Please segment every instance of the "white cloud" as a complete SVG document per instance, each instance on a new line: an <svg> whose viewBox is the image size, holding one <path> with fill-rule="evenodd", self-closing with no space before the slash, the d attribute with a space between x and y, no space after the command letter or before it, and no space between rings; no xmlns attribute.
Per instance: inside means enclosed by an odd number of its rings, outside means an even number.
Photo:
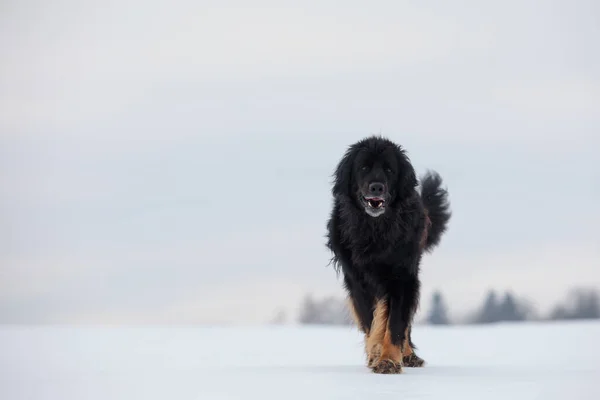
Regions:
<svg viewBox="0 0 600 400"><path fill-rule="evenodd" d="M499 106L509 107L518 112L529 112L544 118L569 117L584 117L597 119L600 114L600 84L597 80L571 79L566 78L562 80L548 80L509 82L500 83L492 91L495 100L499 102Z"/></svg>
<svg viewBox="0 0 600 400"><path fill-rule="evenodd" d="M305 271L312 275L325 267L329 260L324 246L323 231L318 233L313 224L276 224L272 221L266 221L260 228L241 225L233 231L217 227L198 226L194 238L149 242L138 237L127 242L98 240L86 245L73 243L69 246L37 252L33 254L27 253L12 257L3 257L3 266L0 272L0 299L7 301L16 298L65 296L74 298L84 293L99 297L91 300L101 301L102 297L111 294L124 301L146 287L154 288L170 301L188 293L200 290L209 293L212 287L219 286L236 285L258 275L268 280L288 276L303 276Z"/></svg>
<svg viewBox="0 0 600 400"><path fill-rule="evenodd" d="M158 87L218 81L232 83L263 78L335 75L341 72L373 70L383 65L394 66L409 64L419 65L452 55L458 51L476 49L486 45L485 31L473 35L464 24L404 5L387 13L366 15L362 9L326 9L310 7L306 9L245 7L231 8L198 8L178 14L149 9L143 3L144 13L135 12L136 24L116 12L75 10L65 13L62 5L44 11L58 18L21 16L21 23L4 33L12 40L2 42L3 61L0 71L0 103L3 115L0 121L6 127L39 126L43 124L67 124L116 114L141 102ZM54 35L43 34L50 29ZM127 8L121 8L121 12L128 13Z"/></svg>

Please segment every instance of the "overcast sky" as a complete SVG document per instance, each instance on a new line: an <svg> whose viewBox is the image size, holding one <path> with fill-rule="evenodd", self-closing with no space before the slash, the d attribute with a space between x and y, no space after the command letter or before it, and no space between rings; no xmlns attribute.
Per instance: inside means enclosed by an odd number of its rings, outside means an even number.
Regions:
<svg viewBox="0 0 600 400"><path fill-rule="evenodd" d="M328 264L330 256L324 245L325 226L331 204L330 186L333 169L350 142L379 132L405 146L419 173L430 167L441 173L449 190L454 216L440 249L423 259L423 316L433 289L442 289L455 316L475 308L489 288L510 289L529 298L543 311L563 298L572 285L600 286L600 157L600 7L592 1L411 2L305 1L302 8L289 1L37 1L3 1L0 7L0 322L185 323L267 322L280 307L293 312L305 294L344 296L340 281Z"/></svg>

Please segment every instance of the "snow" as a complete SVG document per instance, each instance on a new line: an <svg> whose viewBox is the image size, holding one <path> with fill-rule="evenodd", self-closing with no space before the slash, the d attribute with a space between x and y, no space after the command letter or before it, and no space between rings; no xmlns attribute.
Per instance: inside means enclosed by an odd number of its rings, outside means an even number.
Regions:
<svg viewBox="0 0 600 400"><path fill-rule="evenodd" d="M29 399L81 400L96 399L178 399L363 399L367 396L383 396L396 399L562 399L600 399L600 322L573 322L569 323L539 323L444 327L416 326L413 335L421 356L429 363L422 369L406 369L402 375L375 375L365 367L362 349L362 336L352 327L314 327L280 326L235 328L231 327L4 327L0 328L0 399L12 400Z"/></svg>

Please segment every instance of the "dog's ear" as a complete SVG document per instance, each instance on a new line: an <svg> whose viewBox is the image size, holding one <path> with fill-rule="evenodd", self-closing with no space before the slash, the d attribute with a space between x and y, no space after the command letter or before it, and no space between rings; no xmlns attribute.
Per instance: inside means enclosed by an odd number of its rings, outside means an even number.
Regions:
<svg viewBox="0 0 600 400"><path fill-rule="evenodd" d="M333 175L334 179L332 191L334 196L343 195L350 195L352 184L353 168L353 164L357 149L354 145L347 149L347 150L337 166Z"/></svg>
<svg viewBox="0 0 600 400"><path fill-rule="evenodd" d="M398 147L397 155L398 159L399 171L397 183L397 189L399 200L403 201L402 200L410 196L417 186L418 184L415 171L408 157L402 148Z"/></svg>

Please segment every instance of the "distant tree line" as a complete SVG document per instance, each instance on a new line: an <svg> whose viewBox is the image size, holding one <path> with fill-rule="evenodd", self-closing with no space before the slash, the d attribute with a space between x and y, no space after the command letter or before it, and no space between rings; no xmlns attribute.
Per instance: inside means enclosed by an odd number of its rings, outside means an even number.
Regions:
<svg viewBox="0 0 600 400"><path fill-rule="evenodd" d="M565 304L560 304L554 308L550 316L551 319L558 320L589 319L593 319L600 318L600 297L598 291L594 290L585 290L579 289L571 292L571 293Z"/></svg>
<svg viewBox="0 0 600 400"><path fill-rule="evenodd" d="M505 321L554 320L600 319L600 296L598 290L594 289L577 288L570 291L566 300L555 306L549 314L539 318L534 309L525 299L517 297L510 290L499 295L495 290L490 290L484 298L482 304L465 319L461 321L453 321L449 316L449 310L443 295L440 291L435 291L432 296L431 306L425 318L425 323L435 325L447 325L453 323L480 324L486 324ZM298 320L302 324L341 325L347 325L352 323L347 305L345 301L329 296L318 301L308 294L302 303Z"/></svg>
<svg viewBox="0 0 600 400"><path fill-rule="evenodd" d="M505 292L503 296L498 296L494 290L490 290L486 296L482 306L465 322L470 323L481 324L508 321L525 321L530 319L534 315L532 310L524 300L516 298L512 292Z"/></svg>
<svg viewBox="0 0 600 400"><path fill-rule="evenodd" d="M348 325L352 323L346 302L340 299L333 297L329 297L319 300L315 300L311 295L307 295L304 300L300 309L299 320L301 324L341 325Z"/></svg>

